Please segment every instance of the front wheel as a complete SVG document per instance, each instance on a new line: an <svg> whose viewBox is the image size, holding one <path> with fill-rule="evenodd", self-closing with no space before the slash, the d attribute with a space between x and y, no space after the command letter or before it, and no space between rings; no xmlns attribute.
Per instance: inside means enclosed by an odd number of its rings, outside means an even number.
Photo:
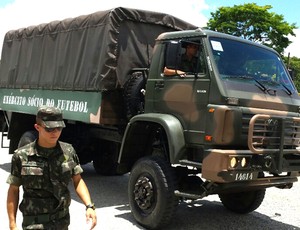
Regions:
<svg viewBox="0 0 300 230"><path fill-rule="evenodd" d="M128 190L130 207L133 215L137 222L148 229L158 229L167 224L172 218L178 204L178 200L174 194L176 188L175 175L171 166L166 161L159 157L144 157L136 162L130 174Z"/></svg>
<svg viewBox="0 0 300 230"><path fill-rule="evenodd" d="M229 210L234 211L232 212L243 214L251 212L258 208L261 204L264 198L265 194L265 189L261 189L259 190L249 191L233 193L229 193L219 194L219 197L224 206Z"/></svg>

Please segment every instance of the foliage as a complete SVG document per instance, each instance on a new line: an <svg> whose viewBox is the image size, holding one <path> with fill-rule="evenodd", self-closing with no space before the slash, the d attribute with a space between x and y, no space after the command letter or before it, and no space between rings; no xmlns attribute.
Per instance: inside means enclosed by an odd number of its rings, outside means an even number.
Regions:
<svg viewBox="0 0 300 230"><path fill-rule="evenodd" d="M212 18L208 20L207 28L213 30L229 34L247 39L252 41L261 43L274 49L279 53L282 54L284 50L291 42L288 38L288 35L296 36L292 30L297 28L295 23L290 24L285 21L283 16L268 11L272 9L272 5L258 6L255 2L242 5L235 5L232 7L221 7L215 12L211 13Z"/></svg>

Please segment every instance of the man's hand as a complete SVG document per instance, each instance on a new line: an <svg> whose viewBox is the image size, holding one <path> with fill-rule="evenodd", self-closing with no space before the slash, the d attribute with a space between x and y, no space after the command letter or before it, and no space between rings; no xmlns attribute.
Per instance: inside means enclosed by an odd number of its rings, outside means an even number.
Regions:
<svg viewBox="0 0 300 230"><path fill-rule="evenodd" d="M181 78L185 78L186 77L186 73L184 71L178 70L176 72Z"/></svg>
<svg viewBox="0 0 300 230"><path fill-rule="evenodd" d="M166 68L168 67L164 67L164 75L167 76L174 76L176 75L181 77L182 78L186 77L186 73L183 71L179 70L175 69L177 70L171 69Z"/></svg>
<svg viewBox="0 0 300 230"><path fill-rule="evenodd" d="M92 229L96 226L97 222L97 220L96 211L91 208L88 208L86 211L86 219L87 223L91 223L89 222L92 221L91 224L90 230L91 229Z"/></svg>

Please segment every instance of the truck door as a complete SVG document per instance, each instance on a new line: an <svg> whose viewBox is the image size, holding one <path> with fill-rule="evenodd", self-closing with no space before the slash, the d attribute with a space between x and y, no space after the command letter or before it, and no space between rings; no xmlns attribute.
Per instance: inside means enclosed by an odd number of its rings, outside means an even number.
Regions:
<svg viewBox="0 0 300 230"><path fill-rule="evenodd" d="M180 42L174 45L174 42L169 43L166 47L165 64L161 76L153 81L152 84L154 91L153 98L154 96L153 107L156 112L171 114L177 117L181 122L186 133L185 134L188 139L193 142L199 143L199 136L204 135L206 114L210 82L207 72L205 57L201 43L195 40L196 41ZM197 49L197 52L191 51L195 53L195 57L188 60L187 56L188 49ZM169 57L172 61L168 60Z"/></svg>

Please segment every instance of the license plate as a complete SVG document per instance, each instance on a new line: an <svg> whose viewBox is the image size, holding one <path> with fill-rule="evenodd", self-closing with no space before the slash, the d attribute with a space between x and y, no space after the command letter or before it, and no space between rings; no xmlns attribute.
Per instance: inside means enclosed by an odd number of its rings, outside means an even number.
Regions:
<svg viewBox="0 0 300 230"><path fill-rule="evenodd" d="M251 180L255 179L255 176L253 172L237 172L235 175L234 180L237 181L244 181Z"/></svg>

